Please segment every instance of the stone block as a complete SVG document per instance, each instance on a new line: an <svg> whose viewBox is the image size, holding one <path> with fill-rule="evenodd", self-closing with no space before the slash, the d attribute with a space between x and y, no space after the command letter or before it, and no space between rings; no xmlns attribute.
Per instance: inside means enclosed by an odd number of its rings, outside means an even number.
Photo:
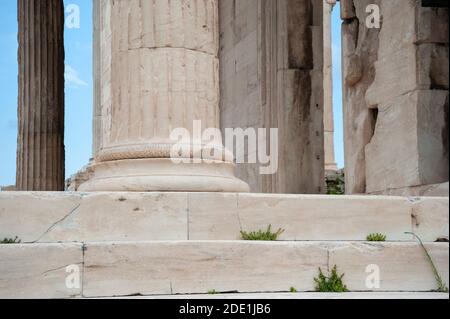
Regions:
<svg viewBox="0 0 450 319"><path fill-rule="evenodd" d="M81 244L9 244L7 245L0 245L0 298L8 299L49 298L64 298L77 297L81 296L82 283L83 253ZM66 285L66 280L70 276L74 276L75 281L69 281L75 288ZM66 268L71 265L75 268ZM75 270L78 266L79 272ZM78 273L80 277L76 278Z"/></svg>
<svg viewBox="0 0 450 319"><path fill-rule="evenodd" d="M435 198L417 198L412 201L413 217L413 232L417 234L422 240L432 242L441 239L449 239L449 197L437 197Z"/></svg>
<svg viewBox="0 0 450 319"><path fill-rule="evenodd" d="M431 291L437 289L436 281L429 261L420 245L416 243L341 243L330 249L329 260L330 267L337 265L339 273L345 274L343 279L349 290L354 291ZM430 254L443 280L448 284L449 274L449 261L448 257L449 249L448 243L430 243L425 245ZM366 280L371 273L366 271L369 265L374 265L378 266L380 277L380 288L371 288L366 285Z"/></svg>
<svg viewBox="0 0 450 319"><path fill-rule="evenodd" d="M81 205L64 219L52 226L40 240L44 242L67 241L110 241L183 240L187 238L187 194L175 193L93 193L83 197Z"/></svg>
<svg viewBox="0 0 450 319"><path fill-rule="evenodd" d="M0 240L7 238L15 238L16 236L23 242L28 242L39 241L54 224L63 220L81 204L82 196L78 193L29 192L0 192Z"/></svg>
<svg viewBox="0 0 450 319"><path fill-rule="evenodd" d="M365 155L366 161L366 174L367 192L369 193L391 189L438 183L448 181L448 124L445 119L448 112L448 92L437 90L419 90L405 94L379 106L379 111L374 135L371 141L366 147Z"/></svg>
<svg viewBox="0 0 450 319"><path fill-rule="evenodd" d="M418 96L417 92L412 92L401 96L386 104L379 106L379 111L374 135L365 150L366 166L366 191L370 193L387 189L394 188L417 185L421 184L419 162L417 156L418 152L417 133L417 110Z"/></svg>
<svg viewBox="0 0 450 319"><path fill-rule="evenodd" d="M418 185L424 185L440 183L449 182L449 90L425 90L423 91L418 91L417 116L417 126L418 146L419 150L415 156L419 158L419 163L421 178L421 183Z"/></svg>
<svg viewBox="0 0 450 319"><path fill-rule="evenodd" d="M449 197L449 181L444 183L432 184L408 187L393 189L388 189L383 191L372 193L372 195L387 195L392 196L415 197Z"/></svg>
<svg viewBox="0 0 450 319"><path fill-rule="evenodd" d="M411 207L407 199L392 197L342 196L271 195L250 194L239 194L238 203L239 219L243 230L250 231L265 230L271 224L273 231L281 228L286 231L280 236L280 240L365 240L368 234L380 232L387 235L389 240L405 240L411 238L403 233L411 230Z"/></svg>
<svg viewBox="0 0 450 319"><path fill-rule="evenodd" d="M197 194L193 193L188 195L189 201L189 240L235 240L240 239L240 229L239 217L237 209L237 194Z"/></svg>
<svg viewBox="0 0 450 319"><path fill-rule="evenodd" d="M78 242L109 241L191 240L236 240L240 238L240 230L251 231L265 230L271 224L274 231L281 227L286 231L281 235L280 240L364 240L369 233L381 232L387 235L388 240L397 241L412 240L403 233L412 230L412 217L413 207L416 203L402 197L366 196L284 195L252 194L186 193L83 193L75 194L55 193L41 194L37 197L36 193L19 193L1 192L0 200L0 238L13 238L17 236L24 242ZM424 240L433 241L440 237L448 237L448 230L439 221L448 218L444 210L448 208L448 202L439 198L423 198L427 208L419 209L418 219L420 222L419 233L424 235ZM69 199L77 199L75 203Z"/></svg>
<svg viewBox="0 0 450 319"><path fill-rule="evenodd" d="M115 244L111 243L88 244L85 253L85 261L83 295L88 297L160 294L205 293L213 289L219 292L235 291L242 292L273 291L285 291L293 286L303 290L312 290L314 286L313 278L317 272L317 267L327 267L327 251L322 246L308 243L230 242L204 242L160 242Z"/></svg>
<svg viewBox="0 0 450 319"><path fill-rule="evenodd" d="M374 123L372 112L368 107L365 97L366 91L373 81L374 74L373 69L374 62L377 60L379 29L366 29L362 20L354 19L345 21L342 25L342 62L343 78L354 86L344 85L343 97L344 101L343 105L344 121L345 151L345 170L346 194L358 194L365 193L365 160L364 147L370 140L372 136ZM359 11L366 12L362 9L368 1L357 0L356 4Z"/></svg>
<svg viewBox="0 0 450 319"><path fill-rule="evenodd" d="M375 78L373 82L366 91L365 96L366 102L368 106L375 107L381 104L392 103L394 98L405 95L418 87L418 83L416 63L416 57L417 51L415 46L411 42L410 46L402 48L391 53L383 52L378 51L378 60L374 63L375 71ZM399 73L402 77L402 81L399 81Z"/></svg>

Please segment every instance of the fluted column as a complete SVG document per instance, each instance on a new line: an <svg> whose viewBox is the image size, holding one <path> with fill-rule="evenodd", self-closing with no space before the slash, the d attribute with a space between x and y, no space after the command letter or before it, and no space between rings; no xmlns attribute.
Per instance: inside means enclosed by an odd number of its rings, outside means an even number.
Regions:
<svg viewBox="0 0 450 319"><path fill-rule="evenodd" d="M218 0L188 0L184 1L140 0L118 1L100 0L98 17L100 24L100 51L101 101L101 130L94 139L100 139L94 165L94 178L81 185L80 190L99 191L248 191L248 186L234 177L234 165L222 155L215 157L213 163L187 163L175 164L170 157L170 151L175 142L169 137L174 128L186 128L193 134L193 121L201 121L202 129L219 126L219 58Z"/></svg>
<svg viewBox="0 0 450 319"><path fill-rule="evenodd" d="M64 23L64 13L63 0L18 0L19 47L18 52L19 76L17 165L16 186L17 190L30 191L64 191L64 43L63 39Z"/></svg>

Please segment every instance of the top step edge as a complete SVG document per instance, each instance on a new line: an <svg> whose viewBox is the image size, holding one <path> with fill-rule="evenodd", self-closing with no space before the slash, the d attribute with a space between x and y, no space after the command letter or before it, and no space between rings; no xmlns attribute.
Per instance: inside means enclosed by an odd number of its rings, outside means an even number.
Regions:
<svg viewBox="0 0 450 319"><path fill-rule="evenodd" d="M124 195L140 195L144 196L172 194L198 196L233 196L247 198L265 198L300 199L331 199L348 200L355 199L378 200L407 200L413 202L423 199L436 200L449 200L449 196L401 196L379 195L368 195L364 194L346 195L305 194L280 194L258 193L233 193L211 192L74 192L70 191L62 192L51 192L29 191L0 191L0 198L5 197L30 196L40 196L63 197L72 196L79 197L83 197L99 195L113 195L117 196Z"/></svg>

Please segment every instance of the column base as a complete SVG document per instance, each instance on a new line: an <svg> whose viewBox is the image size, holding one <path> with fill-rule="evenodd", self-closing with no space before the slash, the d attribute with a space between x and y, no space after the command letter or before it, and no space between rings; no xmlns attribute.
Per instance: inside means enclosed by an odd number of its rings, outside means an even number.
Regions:
<svg viewBox="0 0 450 319"><path fill-rule="evenodd" d="M244 182L234 176L234 164L229 162L215 161L209 164L205 163L184 163L176 164L171 159L165 158L157 158L153 159L130 159L95 163L93 166L94 174L93 178L78 187L78 191L89 192L107 191L116 192L149 192L153 191L194 192L249 192L249 186Z"/></svg>

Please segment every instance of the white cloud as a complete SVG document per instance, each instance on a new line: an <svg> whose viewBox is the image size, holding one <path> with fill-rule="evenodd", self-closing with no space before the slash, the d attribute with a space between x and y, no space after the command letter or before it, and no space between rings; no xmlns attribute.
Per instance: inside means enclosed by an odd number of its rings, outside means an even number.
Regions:
<svg viewBox="0 0 450 319"><path fill-rule="evenodd" d="M77 88L81 86L88 86L88 83L79 78L78 71L71 67L70 65L66 64L65 67L65 80L66 84L73 88Z"/></svg>

